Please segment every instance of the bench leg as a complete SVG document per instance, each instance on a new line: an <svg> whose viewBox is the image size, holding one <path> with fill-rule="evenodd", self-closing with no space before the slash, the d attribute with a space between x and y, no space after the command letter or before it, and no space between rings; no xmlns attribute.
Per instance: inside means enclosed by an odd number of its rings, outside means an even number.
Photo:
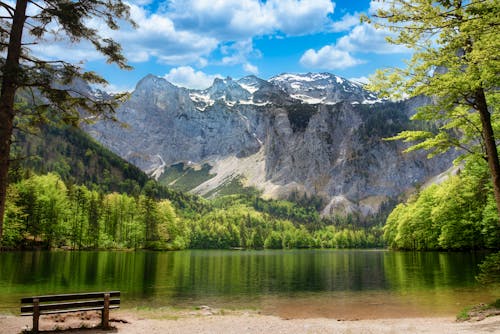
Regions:
<svg viewBox="0 0 500 334"><path fill-rule="evenodd" d="M40 315L39 306L39 298L38 300L37 298L33 300L33 327L32 331L35 333L38 333L39 327L39 319Z"/></svg>
<svg viewBox="0 0 500 334"><path fill-rule="evenodd" d="M104 296L104 306L102 310L102 328L104 329L108 329L109 327L109 310L110 298L110 294L108 293L107 292Z"/></svg>

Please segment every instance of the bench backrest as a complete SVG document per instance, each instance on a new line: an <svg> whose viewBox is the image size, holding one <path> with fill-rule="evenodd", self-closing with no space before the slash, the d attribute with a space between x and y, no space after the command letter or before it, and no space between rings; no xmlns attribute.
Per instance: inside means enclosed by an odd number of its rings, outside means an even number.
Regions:
<svg viewBox="0 0 500 334"><path fill-rule="evenodd" d="M38 311L44 311L71 310L86 310L94 308L96 309L104 307L104 302L105 294L109 294L109 305L113 308L119 307L120 301L120 291L112 291L110 292L94 292L88 293L68 294L50 295L27 297L21 299L21 304L29 304L21 306L21 315L31 315L34 311L36 301L38 301Z"/></svg>

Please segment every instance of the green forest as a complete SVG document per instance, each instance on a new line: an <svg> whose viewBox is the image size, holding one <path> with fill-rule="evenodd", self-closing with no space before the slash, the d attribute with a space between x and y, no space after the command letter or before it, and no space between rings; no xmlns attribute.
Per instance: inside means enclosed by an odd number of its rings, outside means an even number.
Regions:
<svg viewBox="0 0 500 334"><path fill-rule="evenodd" d="M414 195L405 203L397 205L388 217L384 230L384 238L390 248L412 250L447 250L496 249L500 243L500 232L498 228L498 215L491 182L491 178L488 172L488 167L485 161L476 157L469 157L459 169L457 174L449 177L440 184L433 184L421 190L418 194Z"/></svg>
<svg viewBox="0 0 500 334"><path fill-rule="evenodd" d="M75 249L144 249L175 250L191 248L247 249L316 248L362 248L383 246L382 231L383 216L369 217L366 221L353 216L343 217L323 218L318 215L323 203L320 198L303 196L293 193L288 200L263 200L257 190L234 184L234 191L221 193L226 195L210 200L178 190L171 189L147 177L144 173L101 146L81 130L67 126L59 127L44 126L37 136L17 133L14 153L17 158L11 167L5 218L3 246L9 249L52 248Z"/></svg>
<svg viewBox="0 0 500 334"><path fill-rule="evenodd" d="M115 192L105 193L85 186L65 183L60 176L53 172L44 175L30 174L9 186L5 220L4 246L10 248L34 247L76 249L136 249L140 248L174 250L190 248L255 248L350 248L379 247L383 245L381 238L382 232L380 227L362 228L351 225L342 227L322 221L314 208L305 208L288 201L263 200L256 196L240 195L230 195L210 201L194 196L183 196L177 192L167 190L152 181L148 182L138 196Z"/></svg>

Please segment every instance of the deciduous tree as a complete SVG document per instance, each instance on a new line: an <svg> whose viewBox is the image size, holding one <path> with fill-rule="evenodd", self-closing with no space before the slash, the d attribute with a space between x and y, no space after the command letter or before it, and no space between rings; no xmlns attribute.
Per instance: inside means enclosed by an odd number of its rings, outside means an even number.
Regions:
<svg viewBox="0 0 500 334"><path fill-rule="evenodd" d="M391 30L395 34L387 40L392 43L405 46L415 52L405 68L380 70L372 79L372 87L386 95L399 96L415 96L424 95L432 98L433 103L420 109L413 118L417 120L430 121L439 125L437 131L405 131L393 138L407 141L419 141L409 150L424 149L431 150L431 155L443 152L452 147L458 147L464 150L467 154L480 155L487 161L493 183L497 210L500 216L500 166L496 142L496 133L499 129L499 118L498 107L500 96L500 39L498 33L500 22L500 4L498 0L442 0L438 1L418 0L414 1L401 0L379 1L379 9L373 17L365 19L376 27Z"/></svg>

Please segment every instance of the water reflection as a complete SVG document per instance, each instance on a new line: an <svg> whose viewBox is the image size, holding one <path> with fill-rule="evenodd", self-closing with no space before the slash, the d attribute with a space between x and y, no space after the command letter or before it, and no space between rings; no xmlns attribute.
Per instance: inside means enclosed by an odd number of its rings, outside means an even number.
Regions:
<svg viewBox="0 0 500 334"><path fill-rule="evenodd" d="M14 252L0 253L0 293L3 297L0 306L0 311L17 310L20 297L28 295L105 290L122 290L124 306L148 305L152 306L175 305L184 306L203 303L236 304L242 307L285 304L293 300L309 300L319 305L343 305L358 298L362 304L371 298L376 305L381 298L387 301L394 297L408 296L427 306L431 303L418 299L425 295L429 299L448 297L450 306L465 297L461 293L482 298L492 295L498 295L498 291L481 289L475 284L476 267L485 254L471 253L430 253L353 250L228 251L202 251L193 250L178 252ZM394 301L392 307L397 308L398 303Z"/></svg>

